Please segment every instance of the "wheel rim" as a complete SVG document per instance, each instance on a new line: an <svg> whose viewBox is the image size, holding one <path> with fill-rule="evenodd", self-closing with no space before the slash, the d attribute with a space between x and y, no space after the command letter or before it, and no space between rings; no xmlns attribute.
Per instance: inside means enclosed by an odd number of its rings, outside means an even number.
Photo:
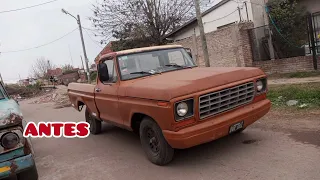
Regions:
<svg viewBox="0 0 320 180"><path fill-rule="evenodd" d="M145 133L146 131L146 141L147 139L148 146L153 153L158 153L159 151L159 141L153 129L149 128L146 128Z"/></svg>

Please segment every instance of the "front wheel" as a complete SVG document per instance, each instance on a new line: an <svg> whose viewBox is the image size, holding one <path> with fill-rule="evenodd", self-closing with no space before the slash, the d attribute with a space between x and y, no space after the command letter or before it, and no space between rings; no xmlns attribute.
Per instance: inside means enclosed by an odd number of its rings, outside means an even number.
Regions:
<svg viewBox="0 0 320 180"><path fill-rule="evenodd" d="M164 165L169 163L173 158L174 153L174 149L168 144L163 135L162 132L161 128L150 118L144 118L140 125L140 139L142 146L142 147L146 154L148 159L153 163L157 165Z"/></svg>
<svg viewBox="0 0 320 180"><path fill-rule="evenodd" d="M86 122L90 124L90 133L95 135L100 133L101 131L101 121L97 120L95 117L94 118L90 112L90 111L87 106L85 113L85 116Z"/></svg>

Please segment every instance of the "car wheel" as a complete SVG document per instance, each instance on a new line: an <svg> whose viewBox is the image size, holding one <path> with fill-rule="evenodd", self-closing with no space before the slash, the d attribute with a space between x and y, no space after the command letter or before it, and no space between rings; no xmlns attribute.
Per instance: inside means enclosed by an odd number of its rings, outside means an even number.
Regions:
<svg viewBox="0 0 320 180"><path fill-rule="evenodd" d="M141 140L142 147L146 154L148 159L153 163L157 165L164 165L169 163L173 158L174 153L174 149L168 144L163 135L162 132L161 128L150 118L145 117L147 118L144 118L140 125L140 142Z"/></svg>
<svg viewBox="0 0 320 180"><path fill-rule="evenodd" d="M38 174L37 169L35 164L33 167L29 169L18 174L17 175L17 179L20 180L38 180Z"/></svg>
<svg viewBox="0 0 320 180"><path fill-rule="evenodd" d="M101 131L101 121L96 119L97 118L93 117L88 108L86 108L85 115L86 122L90 124L90 133L95 135L100 133Z"/></svg>

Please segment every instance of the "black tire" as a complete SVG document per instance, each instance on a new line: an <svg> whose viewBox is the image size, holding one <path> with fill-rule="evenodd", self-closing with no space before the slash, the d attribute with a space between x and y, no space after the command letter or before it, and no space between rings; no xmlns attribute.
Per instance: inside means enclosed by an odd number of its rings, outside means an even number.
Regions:
<svg viewBox="0 0 320 180"><path fill-rule="evenodd" d="M150 118L146 117L142 121L140 125L140 139L142 146L142 147L146 154L148 159L153 163L160 166L168 164L173 158L174 153L174 149L168 144L163 135L162 132L161 128Z"/></svg>
<svg viewBox="0 0 320 180"><path fill-rule="evenodd" d="M86 107L85 115L86 123L87 121L90 125L90 133L96 135L100 133L101 133L101 121L96 119L96 118L92 116L89 109L87 108Z"/></svg>
<svg viewBox="0 0 320 180"><path fill-rule="evenodd" d="M246 128L244 128L239 130L235 132L233 133L235 134L239 134L243 132Z"/></svg>
<svg viewBox="0 0 320 180"><path fill-rule="evenodd" d="M37 169L35 164L33 167L22 172L17 174L17 180L38 180L38 174Z"/></svg>

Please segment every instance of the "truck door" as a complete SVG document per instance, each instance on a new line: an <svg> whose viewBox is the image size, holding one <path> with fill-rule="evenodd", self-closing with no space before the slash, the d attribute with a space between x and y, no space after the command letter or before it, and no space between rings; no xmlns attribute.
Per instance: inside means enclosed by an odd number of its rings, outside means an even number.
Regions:
<svg viewBox="0 0 320 180"><path fill-rule="evenodd" d="M119 85L120 83L118 78L115 63L116 62L112 59L108 59L101 63L105 63L107 66L110 79L106 82L101 82L99 78L99 76L97 76L98 81L95 90L95 100L98 111L99 110L100 114L100 118L103 120L111 121L118 124L123 124L122 120L121 119L120 113L118 105L118 91Z"/></svg>

